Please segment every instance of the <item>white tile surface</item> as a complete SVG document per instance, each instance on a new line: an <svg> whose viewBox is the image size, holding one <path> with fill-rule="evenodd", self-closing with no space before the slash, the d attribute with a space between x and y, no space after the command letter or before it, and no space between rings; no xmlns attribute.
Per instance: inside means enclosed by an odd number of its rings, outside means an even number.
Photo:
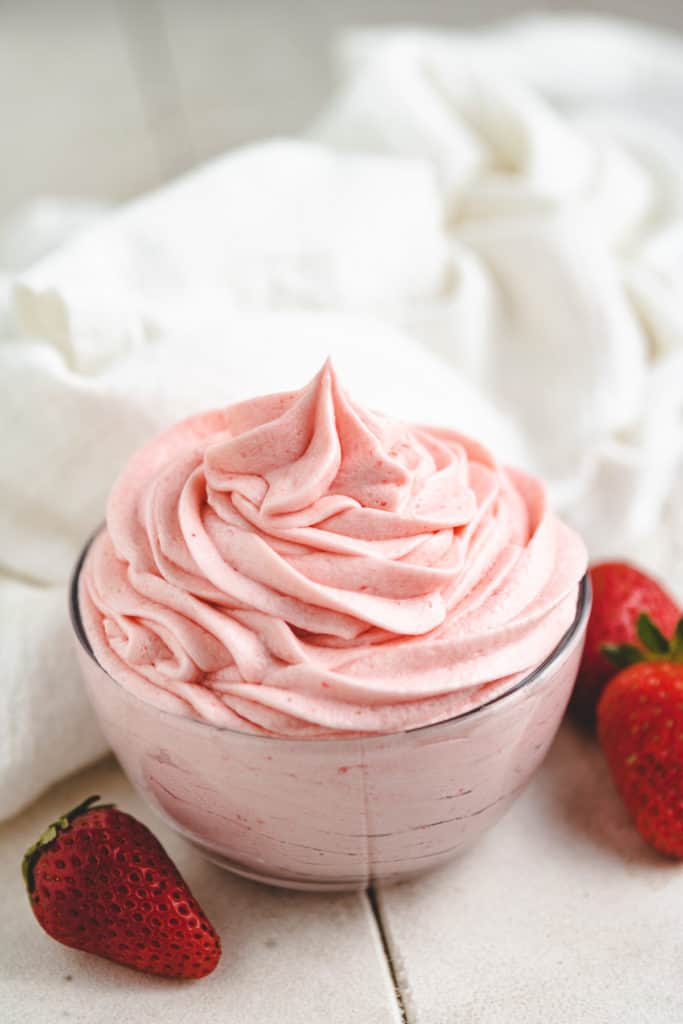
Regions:
<svg viewBox="0 0 683 1024"><path fill-rule="evenodd" d="M58 1024L67 1019L78 1024L126 1024L133 1020L173 1024L191 1019L207 1024L276 1021L280 1024L400 1024L401 1015L376 925L366 896L291 894L249 883L212 867L145 809L113 762L107 762L57 786L27 812L0 829L0 889L3 893L3 924L0 933L0 1020L5 1024ZM683 989L680 966L683 955L683 868L652 853L639 839L615 793L597 746L566 725L535 781L502 822L464 857L438 873L379 892L378 904L408 1024L679 1024L683 1019ZM149 823L168 849L222 935L225 956L215 974L201 983L184 985L151 978L61 947L43 934L32 917L19 874L21 855L48 821L92 792L99 792Z"/></svg>
<svg viewBox="0 0 683 1024"><path fill-rule="evenodd" d="M0 948L0 1020L5 1024L128 1024L132 1021L177 1024L190 1020L207 1024L234 1024L276 1021L285 1024L399 1024L396 999L375 923L365 894L317 895L292 893L260 886L237 878L213 866L169 830L143 806L113 762L107 762L56 787L26 813L0 829L0 890L3 894ZM177 983L142 975L112 963L65 948L47 937L33 919L20 874L21 855L49 821L93 792L104 795L149 824L170 853L222 937L224 953L216 972L198 983Z"/></svg>
<svg viewBox="0 0 683 1024"><path fill-rule="evenodd" d="M467 855L440 873L386 890L378 897L410 1024L679 1024L683 1019L683 868L652 853L639 839L613 789L598 747L565 725L551 753L529 790L484 840Z"/></svg>

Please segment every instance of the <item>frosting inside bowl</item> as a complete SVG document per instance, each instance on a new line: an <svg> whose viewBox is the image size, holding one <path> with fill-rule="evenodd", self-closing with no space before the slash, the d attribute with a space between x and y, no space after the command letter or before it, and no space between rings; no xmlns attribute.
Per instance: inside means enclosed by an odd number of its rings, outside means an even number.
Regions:
<svg viewBox="0 0 683 1024"><path fill-rule="evenodd" d="M121 684L159 707L229 728L284 737L393 732L442 720L477 706L510 687L547 657L574 620L579 582L587 566L583 542L551 512L543 484L523 472L503 467L478 443L453 431L392 420L358 406L343 390L329 361L302 391L268 395L182 421L133 456L110 493L106 526L90 548L81 576L79 595L82 621L97 661Z"/></svg>

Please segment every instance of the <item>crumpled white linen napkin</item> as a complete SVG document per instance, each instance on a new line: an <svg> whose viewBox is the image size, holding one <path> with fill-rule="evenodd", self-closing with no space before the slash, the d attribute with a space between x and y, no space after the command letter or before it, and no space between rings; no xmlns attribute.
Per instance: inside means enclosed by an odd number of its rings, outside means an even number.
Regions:
<svg viewBox="0 0 683 1024"><path fill-rule="evenodd" d="M192 411L253 393L301 385L330 351L359 399L404 417L447 422L479 437L505 459L522 463L548 478L559 507L584 533L594 554L626 554L660 570L674 588L683 584L682 444L683 334L683 146L676 136L674 94L683 99L683 45L613 23L588 19L538 19L477 35L387 31L353 35L346 43L341 89L305 142L270 142L228 155L151 196L110 214L26 270L5 280L6 305L0 312L0 494L0 633L5 669L0 695L0 815L11 814L57 777L90 761L105 748L79 687L66 616L66 580L83 541L102 518L107 489L129 453L153 432ZM670 127L623 112L638 105L646 112L664 109ZM668 106L642 87L653 80Z"/></svg>
<svg viewBox="0 0 683 1024"><path fill-rule="evenodd" d="M465 372L502 408L512 412L522 428L536 467L552 482L564 513L586 533L594 554L639 553L643 538L656 534L659 565L683 584L683 564L676 487L680 487L683 397L683 165L683 115L675 133L670 123L673 96L683 101L683 46L679 40L605 19L568 17L527 20L497 31L465 34L383 30L352 34L341 49L346 72L341 89L315 128L314 137L338 148L422 158L436 171L448 244L447 284L433 299L425 324L413 323L414 333ZM537 93L507 77L512 71L554 97L555 110Z"/></svg>

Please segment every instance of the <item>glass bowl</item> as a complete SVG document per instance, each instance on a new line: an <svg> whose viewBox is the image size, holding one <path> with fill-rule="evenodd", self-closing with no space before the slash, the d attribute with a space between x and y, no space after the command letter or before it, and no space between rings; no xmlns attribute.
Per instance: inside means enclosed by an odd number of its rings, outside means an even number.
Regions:
<svg viewBox="0 0 683 1024"><path fill-rule="evenodd" d="M104 733L132 784L165 821L220 866L257 881L296 889L337 890L363 888L375 881L398 881L447 862L489 829L521 792L545 756L559 726L577 674L591 601L588 577L580 582L575 620L551 655L513 688L484 705L442 722L399 733L348 738L295 740L242 733L159 710L119 685L95 660L80 620L77 583L89 544L77 563L70 590L71 615L85 687Z"/></svg>

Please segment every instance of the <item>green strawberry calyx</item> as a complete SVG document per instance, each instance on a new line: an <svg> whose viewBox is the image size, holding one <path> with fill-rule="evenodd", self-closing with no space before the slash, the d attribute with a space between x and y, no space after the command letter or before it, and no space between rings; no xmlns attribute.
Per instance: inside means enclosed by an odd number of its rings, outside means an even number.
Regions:
<svg viewBox="0 0 683 1024"><path fill-rule="evenodd" d="M636 620L636 630L641 646L633 644L604 644L601 649L604 655L620 670L641 662L666 662L683 663L683 616L678 622L671 638L669 640L646 613L641 613Z"/></svg>
<svg viewBox="0 0 683 1024"><path fill-rule="evenodd" d="M61 832L67 830L75 819L91 810L100 798L98 794L89 797L70 811L60 817L46 828L35 843L28 848L22 860L22 876L30 897L34 887L33 869L37 861L46 848L53 842ZM111 808L114 804L99 804L96 809Z"/></svg>

